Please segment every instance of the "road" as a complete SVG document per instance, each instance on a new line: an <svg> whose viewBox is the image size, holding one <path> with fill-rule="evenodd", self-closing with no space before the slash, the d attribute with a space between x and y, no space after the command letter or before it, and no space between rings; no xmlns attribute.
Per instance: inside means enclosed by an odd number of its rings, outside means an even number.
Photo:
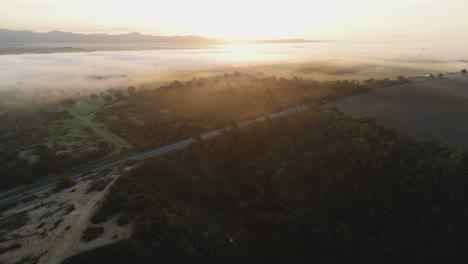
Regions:
<svg viewBox="0 0 468 264"><path fill-rule="evenodd" d="M185 148L197 141L193 138L189 138L172 144L139 154L105 165L99 167L89 171L88 173L120 165L133 161L140 161L165 154ZM54 182L20 194L1 200L0 201L0 207L5 205L28 197L35 194L49 190L55 187L56 182ZM309 105L304 105L277 112L269 115L269 118L276 118L284 116L292 112L303 111L311 107L317 106L317 104L313 104ZM202 140L209 140L218 136L224 131L229 131L231 128L224 128L199 135ZM265 121L268 118L262 116L251 120L240 123L238 127L245 127L256 123ZM422 78L412 81L412 83L418 83L427 81L430 78ZM82 174L78 174L71 177L74 180L80 180L83 176ZM445 77L451 77L459 74L452 74Z"/></svg>
<svg viewBox="0 0 468 264"><path fill-rule="evenodd" d="M124 164L133 161L140 161L172 152L183 149L197 141L193 138L189 138L163 147L158 148L142 153L108 164L99 167L86 172L93 172ZM0 207L26 198L36 194L50 190L55 187L57 182L54 182L14 196L1 200L0 201ZM303 111L316 105L304 105L277 112L269 115L270 118L276 118L284 116L292 112ZM229 127L205 133L200 136L202 140L209 140L218 136L224 131L230 131ZM244 127L267 120L266 116L262 116L251 120L240 123L239 127L243 128ZM71 177L74 181L80 180L83 176L83 174L76 174Z"/></svg>
<svg viewBox="0 0 468 264"><path fill-rule="evenodd" d="M127 163L133 161L139 161L154 157L175 151L185 148L192 144L196 142L196 139L190 138L172 144L149 151L132 156L100 167L93 170L92 171L100 170ZM274 113L269 115L270 118L276 118L287 115L292 112L299 111L303 111L315 105L308 106L304 105L285 110L280 112ZM200 136L202 140L209 140L218 136L224 131L228 131L231 129L229 127L205 133ZM240 123L239 126L241 128L257 123L265 121L267 118L264 116ZM1 206L1 200L0 203Z"/></svg>

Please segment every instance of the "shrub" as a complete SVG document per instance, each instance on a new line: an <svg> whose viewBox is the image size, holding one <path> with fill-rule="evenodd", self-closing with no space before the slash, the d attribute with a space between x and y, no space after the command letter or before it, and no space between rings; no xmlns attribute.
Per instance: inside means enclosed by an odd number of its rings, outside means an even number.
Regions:
<svg viewBox="0 0 468 264"><path fill-rule="evenodd" d="M0 255L19 248L21 247L21 244L11 244L13 245L3 246L5 247L0 247Z"/></svg>
<svg viewBox="0 0 468 264"><path fill-rule="evenodd" d="M59 181L56 185L56 189L59 190L63 190L71 187L75 185L77 183L70 178L68 177L64 177L59 180Z"/></svg>
<svg viewBox="0 0 468 264"><path fill-rule="evenodd" d="M120 226L125 226L129 224L130 223L130 219L128 215L123 215L119 217L117 221L117 225Z"/></svg>
<svg viewBox="0 0 468 264"><path fill-rule="evenodd" d="M72 205L68 206L65 212L65 215L67 215L76 209L77 208L73 205L75 204L70 204Z"/></svg>
<svg viewBox="0 0 468 264"><path fill-rule="evenodd" d="M23 212L6 218L1 220L0 223L0 231L13 231L18 229L24 226L28 223L30 219L27 213Z"/></svg>
<svg viewBox="0 0 468 264"><path fill-rule="evenodd" d="M85 230L81 239L83 241L88 242L97 238L104 233L104 228L101 226L97 227L89 227Z"/></svg>

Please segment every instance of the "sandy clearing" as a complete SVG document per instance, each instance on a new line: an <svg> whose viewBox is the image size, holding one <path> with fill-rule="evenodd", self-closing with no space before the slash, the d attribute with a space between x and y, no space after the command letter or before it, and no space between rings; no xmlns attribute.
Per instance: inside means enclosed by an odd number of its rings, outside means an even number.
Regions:
<svg viewBox="0 0 468 264"><path fill-rule="evenodd" d="M24 261L24 263L59 263L66 258L74 254L97 247L116 242L129 237L132 231L132 225L121 227L116 224L116 219L112 219L102 225L105 229L104 235L89 242L81 241L82 232L91 224L89 220L108 192L120 175L117 168L107 173L95 173L84 179L71 188L55 193L45 193L42 197L28 203L21 204L9 210L2 212L0 220L26 213L29 220L27 224L15 230L2 233L0 237L0 248L15 244L21 244L20 248L0 254L0 263L14 263L18 261ZM95 191L87 193L89 186L98 179L109 179L109 184L101 191Z"/></svg>

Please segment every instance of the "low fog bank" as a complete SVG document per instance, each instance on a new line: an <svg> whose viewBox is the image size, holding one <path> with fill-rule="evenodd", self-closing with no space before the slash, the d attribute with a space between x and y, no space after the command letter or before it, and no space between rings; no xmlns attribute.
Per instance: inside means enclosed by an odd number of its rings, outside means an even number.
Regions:
<svg viewBox="0 0 468 264"><path fill-rule="evenodd" d="M200 49L109 52L75 53L21 55L10 55L0 56L0 112L10 107L48 103L66 98L97 93L112 88L125 88L129 86L139 86L143 84L168 81L175 78L189 78L195 75L211 74L236 69L248 70L290 77L294 75L306 78L325 79L345 79L394 78L400 75L408 77L432 73L433 74L457 71L467 66L468 54L459 53L464 50L456 43L446 44L438 42L389 43L309 43L258 45L226 45L215 48Z"/></svg>
<svg viewBox="0 0 468 264"><path fill-rule="evenodd" d="M180 43L168 43L146 44L133 43L125 44L121 44L105 43L101 44L97 43L90 44L82 43L55 43L33 44L15 44L14 46L10 44L4 44L0 43L0 55L42 54L69 53L105 52L106 51L144 51L153 50L200 49L208 48L215 45L211 44L211 45L199 43L192 43L188 44Z"/></svg>
<svg viewBox="0 0 468 264"><path fill-rule="evenodd" d="M202 62L192 56L180 56L176 54L154 54L142 52L96 52L96 53L16 55L0 56L0 110L16 106L41 104L77 96L98 93L111 88L125 88L131 86L138 86L149 81L153 81L155 76L161 79L167 74L171 72L198 68Z"/></svg>

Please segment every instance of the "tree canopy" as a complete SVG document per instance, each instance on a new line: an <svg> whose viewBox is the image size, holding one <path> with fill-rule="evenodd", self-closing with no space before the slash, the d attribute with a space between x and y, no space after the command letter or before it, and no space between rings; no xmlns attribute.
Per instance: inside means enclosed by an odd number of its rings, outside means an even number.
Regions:
<svg viewBox="0 0 468 264"><path fill-rule="evenodd" d="M210 141L200 141L184 151L165 157L148 160L120 179L113 188L107 200L93 218L93 222L100 223L117 214L123 214L135 223L135 233L131 239L117 244L81 254L69 259L65 263L143 263L343 263L456 263L467 259L468 199L467 157L465 153L448 148L435 142L416 141L389 129L377 126L371 118L353 119L333 109L325 110L313 109L260 123L224 134Z"/></svg>

